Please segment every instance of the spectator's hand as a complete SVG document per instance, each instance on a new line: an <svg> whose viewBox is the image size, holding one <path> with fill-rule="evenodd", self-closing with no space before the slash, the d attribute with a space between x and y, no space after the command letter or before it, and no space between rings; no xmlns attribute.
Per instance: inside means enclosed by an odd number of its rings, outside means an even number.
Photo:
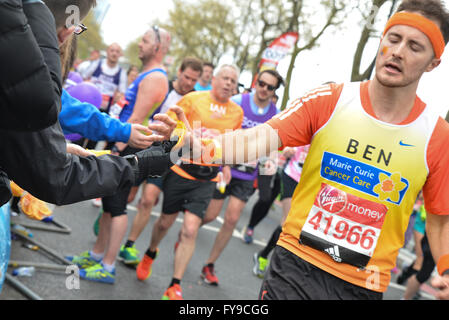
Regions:
<svg viewBox="0 0 449 320"><path fill-rule="evenodd" d="M295 149L296 148L286 147L283 151L282 155L287 159L291 158L293 155L294 157L295 151L296 153Z"/></svg>
<svg viewBox="0 0 449 320"><path fill-rule="evenodd" d="M155 138L155 139L159 139L158 141L170 140L170 139L177 124L176 121L171 118L166 114L157 114L154 116L154 120L156 120L160 122L161 123L152 123L148 125L149 129L157 132L158 134Z"/></svg>
<svg viewBox="0 0 449 320"><path fill-rule="evenodd" d="M116 155L120 155L118 154L123 151L127 146L127 144L120 142L116 142L115 145L116 150L118 150L118 152L114 152L113 150L112 154Z"/></svg>
<svg viewBox="0 0 449 320"><path fill-rule="evenodd" d="M160 137L157 135L152 135L152 131L149 128L139 124L132 124L131 126L131 130L130 139L129 137L128 143L131 147L141 149L145 149L149 147L152 143L156 141L160 141Z"/></svg>
<svg viewBox="0 0 449 320"><path fill-rule="evenodd" d="M193 131L191 127L190 126L189 121L188 121L182 108L176 105L173 106L169 108L169 110L175 113L179 121L182 121L186 127L188 131L192 132Z"/></svg>
<svg viewBox="0 0 449 320"><path fill-rule="evenodd" d="M95 154L79 146L74 144L68 143L67 146L67 153L73 154L79 156L85 157L93 155L95 155Z"/></svg>
<svg viewBox="0 0 449 320"><path fill-rule="evenodd" d="M440 290L435 294L435 298L442 300L449 300L449 275L444 275L446 276L437 276L433 278L431 282L432 286L438 289Z"/></svg>

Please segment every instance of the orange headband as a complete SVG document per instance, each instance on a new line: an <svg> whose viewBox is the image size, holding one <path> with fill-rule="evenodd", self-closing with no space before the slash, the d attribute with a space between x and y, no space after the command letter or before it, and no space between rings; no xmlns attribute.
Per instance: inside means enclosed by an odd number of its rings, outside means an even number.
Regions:
<svg viewBox="0 0 449 320"><path fill-rule="evenodd" d="M425 34L430 40L432 44L437 59L441 58L445 48L445 42L441 31L435 23L419 14L412 13L406 12L399 12L392 16L390 20L388 21L383 35L385 35L390 28L396 25L407 25L416 28Z"/></svg>

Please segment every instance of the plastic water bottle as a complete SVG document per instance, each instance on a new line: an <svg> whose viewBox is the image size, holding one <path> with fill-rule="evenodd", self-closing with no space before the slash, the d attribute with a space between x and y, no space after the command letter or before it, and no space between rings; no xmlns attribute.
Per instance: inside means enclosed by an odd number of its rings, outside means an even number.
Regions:
<svg viewBox="0 0 449 320"><path fill-rule="evenodd" d="M34 275L35 269L34 267L19 267L21 268L14 269L12 273L13 276L26 276L30 277Z"/></svg>
<svg viewBox="0 0 449 320"><path fill-rule="evenodd" d="M12 225L11 229L25 236L27 236L31 238L33 237L33 235L29 230L22 226L17 224L13 224L15 225Z"/></svg>
<svg viewBox="0 0 449 320"><path fill-rule="evenodd" d="M224 173L220 172L218 174L218 179L217 186L216 186L220 193L223 194L225 193L226 187L226 182L224 180L223 174Z"/></svg>

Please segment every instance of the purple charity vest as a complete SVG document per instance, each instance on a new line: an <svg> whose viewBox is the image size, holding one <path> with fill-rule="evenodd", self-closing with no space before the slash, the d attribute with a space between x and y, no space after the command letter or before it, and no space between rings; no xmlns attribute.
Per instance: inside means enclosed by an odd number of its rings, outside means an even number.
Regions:
<svg viewBox="0 0 449 320"><path fill-rule="evenodd" d="M249 129L266 122L276 115L278 111L275 104L271 102L267 113L263 115L258 115L253 113L251 106L251 94L242 94L241 108L243 109L244 115L244 119L242 125L242 129ZM254 180L258 174L258 170L256 169L251 172L249 166L247 169L248 172L236 169L243 166L238 166L238 165L231 168L232 177L243 180Z"/></svg>

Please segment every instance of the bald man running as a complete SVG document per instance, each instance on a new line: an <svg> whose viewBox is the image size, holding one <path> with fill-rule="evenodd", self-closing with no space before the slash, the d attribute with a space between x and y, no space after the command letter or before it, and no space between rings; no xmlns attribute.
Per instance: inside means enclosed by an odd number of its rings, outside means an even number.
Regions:
<svg viewBox="0 0 449 320"><path fill-rule="evenodd" d="M107 48L106 55L106 59L100 59L96 62L91 64L87 70L82 75L85 80L89 80L98 87L103 97L102 105L100 109L107 112L114 101L118 101L125 92L127 87L127 78L126 71L119 66L119 58L123 55L121 46L117 43L113 43Z"/></svg>

